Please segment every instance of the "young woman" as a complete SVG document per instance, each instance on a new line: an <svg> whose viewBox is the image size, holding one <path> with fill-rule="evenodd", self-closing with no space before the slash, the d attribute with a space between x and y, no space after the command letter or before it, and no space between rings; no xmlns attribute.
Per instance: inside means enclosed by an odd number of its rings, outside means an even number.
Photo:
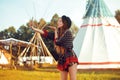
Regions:
<svg viewBox="0 0 120 80"><path fill-rule="evenodd" d="M71 26L71 22L70 18L64 15L63 17L62 15L61 19L60 17L57 23L57 28L55 27L49 26L49 28L50 28L55 32L51 33L45 30L41 30L34 28L32 23L29 23L29 27L30 25L33 30L38 32L44 36L44 37L49 38L53 40L54 40L54 43L56 47L57 45L56 49L58 54L59 54L59 56L57 60L58 60L58 64L57 68L59 69L61 76L61 80L67 80L68 72L70 76L70 80L76 80L77 66L78 60L73 50L72 51L73 45L73 39L71 31L69 29ZM57 50L58 47L59 50Z"/></svg>

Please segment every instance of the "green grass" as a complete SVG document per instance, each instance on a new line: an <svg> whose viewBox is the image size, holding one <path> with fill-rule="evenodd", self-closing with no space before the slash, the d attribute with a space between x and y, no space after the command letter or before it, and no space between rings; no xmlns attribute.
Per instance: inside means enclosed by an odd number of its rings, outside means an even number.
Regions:
<svg viewBox="0 0 120 80"><path fill-rule="evenodd" d="M14 70L0 70L0 80L59 80L59 73L53 72L48 72L34 71L28 71Z"/></svg>
<svg viewBox="0 0 120 80"><path fill-rule="evenodd" d="M0 73L0 80L60 80L60 75L58 71L59 70L57 70L54 68L48 68L50 69L46 68L40 68L40 69L28 71L29 70L8 70L6 69L2 70L1 68ZM119 77L120 73L120 70L78 70L77 76L77 80L120 80L120 75Z"/></svg>

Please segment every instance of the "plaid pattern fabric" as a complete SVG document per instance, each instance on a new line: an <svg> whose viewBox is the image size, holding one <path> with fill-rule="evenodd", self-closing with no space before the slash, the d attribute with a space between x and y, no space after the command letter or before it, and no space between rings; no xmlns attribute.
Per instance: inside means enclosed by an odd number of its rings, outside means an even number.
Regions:
<svg viewBox="0 0 120 80"><path fill-rule="evenodd" d="M56 45L64 47L66 49L64 54L59 54L58 61L58 63L57 68L62 71L68 71L69 65L72 63L78 63L78 60L76 55L72 49L73 47L73 38L72 34L70 30L66 30L64 34L59 38L54 41ZM45 36L47 38L54 40L54 36L53 32L52 34L48 32L45 31L44 37Z"/></svg>
<svg viewBox="0 0 120 80"><path fill-rule="evenodd" d="M69 51L68 49L64 55L61 55L59 56L57 68L62 71L68 71L69 65L72 63L78 63L78 61L77 57L73 51L71 50Z"/></svg>

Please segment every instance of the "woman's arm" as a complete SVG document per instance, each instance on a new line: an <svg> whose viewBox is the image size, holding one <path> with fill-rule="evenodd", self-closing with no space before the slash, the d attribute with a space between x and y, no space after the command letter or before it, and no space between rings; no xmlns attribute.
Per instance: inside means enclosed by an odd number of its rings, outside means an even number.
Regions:
<svg viewBox="0 0 120 80"><path fill-rule="evenodd" d="M44 34L44 31L41 30L33 27L32 25L31 28L35 31L41 33L39 34Z"/></svg>
<svg viewBox="0 0 120 80"><path fill-rule="evenodd" d="M31 20L28 24L28 26L32 28L34 31L38 32L44 36L46 38L50 38L48 39L55 40L53 39L57 38L57 31L56 27L51 26L47 26L50 28L55 32L49 32L46 30L41 30L33 27L34 25L34 24ZM56 36L56 37L55 38L55 36Z"/></svg>
<svg viewBox="0 0 120 80"><path fill-rule="evenodd" d="M31 20L28 24L28 26L34 30L35 31L41 33L39 34L44 34L44 30L43 32L42 30L32 27L35 26L34 22Z"/></svg>

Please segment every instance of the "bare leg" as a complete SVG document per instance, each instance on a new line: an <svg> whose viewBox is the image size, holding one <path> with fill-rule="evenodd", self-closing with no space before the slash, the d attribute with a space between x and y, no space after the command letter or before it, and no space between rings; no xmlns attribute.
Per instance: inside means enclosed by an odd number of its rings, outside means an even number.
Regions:
<svg viewBox="0 0 120 80"><path fill-rule="evenodd" d="M60 71L61 79L62 80L67 80L68 72L64 71Z"/></svg>
<svg viewBox="0 0 120 80"><path fill-rule="evenodd" d="M69 70L70 80L76 80L77 68L77 64L78 63L74 64L73 65L69 67Z"/></svg>

